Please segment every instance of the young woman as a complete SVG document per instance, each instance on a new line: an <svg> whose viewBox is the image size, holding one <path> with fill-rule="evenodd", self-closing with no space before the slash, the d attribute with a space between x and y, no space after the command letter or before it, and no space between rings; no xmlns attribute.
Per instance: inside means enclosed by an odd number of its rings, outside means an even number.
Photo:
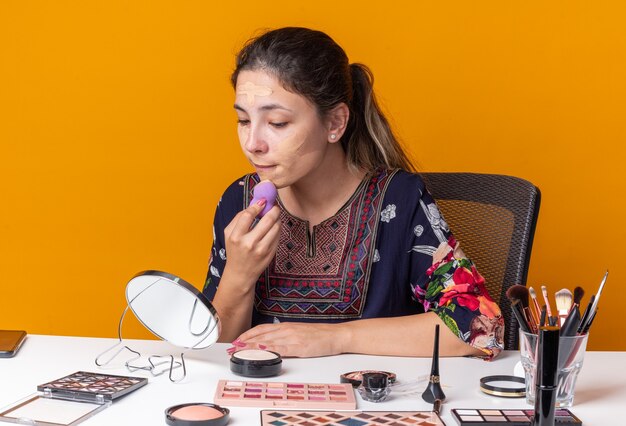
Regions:
<svg viewBox="0 0 626 426"><path fill-rule="evenodd" d="M214 241L205 292L217 310L223 325L221 341L234 341L231 350L254 347L276 351L285 356L312 357L348 352L365 354L431 356L434 326L441 323L440 349L441 355L475 355L492 358L503 348L503 322L498 305L489 297L482 277L464 255L419 176L399 144L374 98L372 73L362 64L350 64L344 51L327 34L304 28L286 28L270 31L248 42L238 55L232 81L236 95L234 107L238 117L238 135L243 152L256 171L234 182L225 192L217 207L214 223ZM265 200L249 206L254 186L262 180L271 180L278 189L278 203L263 218L255 219L265 205Z"/></svg>

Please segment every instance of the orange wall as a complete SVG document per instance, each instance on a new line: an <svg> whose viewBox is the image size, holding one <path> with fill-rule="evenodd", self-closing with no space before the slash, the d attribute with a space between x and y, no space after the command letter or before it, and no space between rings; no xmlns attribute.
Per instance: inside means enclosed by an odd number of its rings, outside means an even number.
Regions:
<svg viewBox="0 0 626 426"><path fill-rule="evenodd" d="M529 280L536 287L546 282L552 290L580 285L591 295L607 267L612 271L589 342L592 349L626 350L626 340L619 337L620 311L626 292L622 241L626 232L626 206L624 185L626 70L626 9L622 1L408 2L402 6L364 7L360 1L268 2L146 1L112 1L103 2L3 0L0 4L0 320L0 328L23 328L32 333L113 336L124 304L124 286L133 273L150 268L171 271L201 287L210 250L212 213L223 188L249 169L238 149L229 76L237 48L257 29L299 24L327 31L346 48L352 60L368 63L377 77L377 90L399 132L423 170L468 171L511 174L529 179L541 188L543 197ZM143 336L138 326L128 324L129 336Z"/></svg>

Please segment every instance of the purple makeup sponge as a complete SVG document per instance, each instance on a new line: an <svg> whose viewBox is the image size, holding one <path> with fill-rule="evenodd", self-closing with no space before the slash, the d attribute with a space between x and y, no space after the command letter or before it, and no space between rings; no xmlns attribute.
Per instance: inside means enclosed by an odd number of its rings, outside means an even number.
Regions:
<svg viewBox="0 0 626 426"><path fill-rule="evenodd" d="M258 215L257 217L261 218L275 205L276 201L277 194L277 190L273 183L268 180L264 180L259 183L254 187L253 194L253 198L250 204L251 205L263 198L266 200L266 204L262 211Z"/></svg>

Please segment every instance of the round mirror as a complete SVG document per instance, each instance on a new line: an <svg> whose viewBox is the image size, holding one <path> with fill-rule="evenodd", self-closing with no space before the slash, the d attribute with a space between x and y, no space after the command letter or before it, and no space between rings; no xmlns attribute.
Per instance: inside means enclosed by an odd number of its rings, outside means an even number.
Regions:
<svg viewBox="0 0 626 426"><path fill-rule="evenodd" d="M192 349L199 349L208 347L217 341L221 327L216 311L207 298L194 287L179 277L161 271L144 271L133 277L126 286L126 296L128 305L140 322L149 330L158 337L174 345Z"/></svg>

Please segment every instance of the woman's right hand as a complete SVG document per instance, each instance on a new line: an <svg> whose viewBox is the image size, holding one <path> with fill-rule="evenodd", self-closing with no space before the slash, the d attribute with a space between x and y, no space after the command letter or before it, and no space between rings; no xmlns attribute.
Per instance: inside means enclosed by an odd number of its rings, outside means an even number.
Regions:
<svg viewBox="0 0 626 426"><path fill-rule="evenodd" d="M241 283L243 292L252 291L259 276L269 264L275 253L278 245L280 226L279 216L281 212L276 205L253 226L257 216L263 209L266 203L265 198L238 213L224 230L227 260L224 274L228 273L234 282Z"/></svg>

